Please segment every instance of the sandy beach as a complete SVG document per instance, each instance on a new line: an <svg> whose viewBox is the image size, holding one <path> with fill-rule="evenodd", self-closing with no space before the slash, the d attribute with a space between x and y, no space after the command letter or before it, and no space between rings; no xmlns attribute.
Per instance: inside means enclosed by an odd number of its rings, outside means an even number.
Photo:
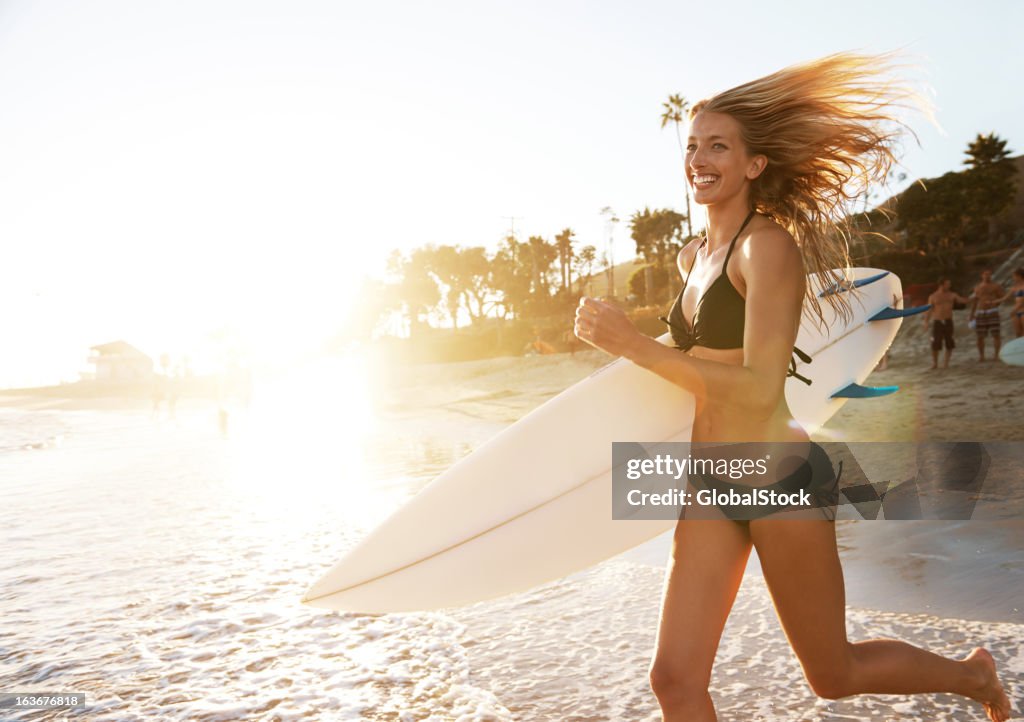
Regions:
<svg viewBox="0 0 1024 722"><path fill-rule="evenodd" d="M828 423L829 434L815 439L841 438L860 441L1024 440L1024 397L1018 392L1024 377L1024 368L1008 366L993 359L991 338L987 342L985 363L978 363L974 332L967 327L967 312L955 312L957 346L948 369L931 370L930 335L917 316L905 321L889 352L888 368L871 373L869 385L899 385L899 393L869 401L870 406L849 402ZM607 354L592 349L575 353L405 367L397 367L377 383L390 402L438 408L491 421L514 421L531 409L612 360ZM1004 329L1003 342L1013 339L1008 329ZM813 360L806 370L813 377Z"/></svg>
<svg viewBox="0 0 1024 722"><path fill-rule="evenodd" d="M407 368L368 359L356 386L331 386L339 371L333 361L257 388L251 417L222 438L212 401L184 399L175 420L151 417L149 400L71 398L12 393L0 396L0 499L15 519L5 530L6 558L0 568L0 609L10 630L0 648L0 673L15 687L84 690L92 704L77 714L40 713L30 719L165 719L538 720L656 720L660 716L646 680L669 541L665 535L603 564L519 595L437 613L374 616L324 613L297 603L308 584L383 517L444 469L541 403L611 360L605 353L590 351ZM980 642L993 650L1018 709L1024 701L1024 617L1019 592L1024 586L1024 523L1016 521L839 521L838 530L845 573L850 639L892 635L954 657ZM821 440L1021 440L1020 368L979 362L963 323L951 369L932 371L924 331L907 323L891 352L888 368L872 375L869 384L899 384L901 392L860 405L851 402L822 430ZM869 695L830 703L812 695L782 634L753 554L716 661L712 690L722 720L978 720L975 706L945 694L903 699ZM29 513L46 507L44 519Z"/></svg>
<svg viewBox="0 0 1024 722"><path fill-rule="evenodd" d="M913 521L891 522L839 521L837 530L847 583L847 598L854 626L866 634L893 634L903 620L926 625L933 631L932 645L952 635L963 639L963 627L939 620L972 620L980 639L990 632L981 622L1009 623L1008 631L1024 623L1024 608L1018 591L1024 587L1024 520L1016 521ZM848 402L814 439L818 441L1024 441L1024 400L1019 393L1024 370L994 361L989 339L984 363L978 361L974 333L968 328L966 313L957 313L957 347L949 368L931 369L929 330L915 318L905 322L890 351L885 370L876 370L869 379L871 385L899 385L899 393L866 402ZM612 360L607 354L592 350L577 353L408 368L394 379L397 399L432 408L442 429L446 418L467 416L495 426L514 421L543 401ZM755 582L761 571L754 553L749 566L743 601L760 608L764 617L774 617L763 583ZM659 569L667 557L669 540L665 535L619 557ZM1015 644L1007 650L1008 679L1020 695L1024 658ZM759 628L756 637L772 636L779 656L791 655L780 632ZM866 719L838 716L841 708L853 713L856 707L834 704L827 719ZM971 719L954 702L943 719ZM897 704L893 709L912 715L921 706L914 701Z"/></svg>
<svg viewBox="0 0 1024 722"><path fill-rule="evenodd" d="M1024 441L1024 397L1017 391L1024 380L1024 369L992 361L991 339L987 348L988 362L978 363L974 337L964 313L957 313L957 347L949 368L931 369L930 334L915 317L905 322L891 348L886 370L876 370L869 379L871 385L899 385L900 392L865 402L848 402L814 438L818 441ZM564 389L612 360L604 352L589 350L584 352L404 368L388 378L391 395L388 402L431 408L443 429L445 418L467 416L493 426L512 422ZM937 557L922 549L906 549L892 543L905 537L904 524L866 524L841 522L844 561L850 572L864 583L849 590L851 603L895 611L938 608L939 613L960 616L968 611L993 620L1024 622L1024 606L1012 595L1006 595L991 609L974 595L971 571L979 568L977 560ZM1020 550L1017 563L1010 571L1024 584L1024 520L1001 524L998 535L1008 547ZM891 594L889 574L878 575L878 570L903 569L902 576L912 583L898 595ZM921 580L949 580L949 589L937 589ZM959 534L969 533L974 522L960 523ZM925 528L935 522L908 522ZM657 546L653 560L665 549ZM955 573L949 568L963 562Z"/></svg>

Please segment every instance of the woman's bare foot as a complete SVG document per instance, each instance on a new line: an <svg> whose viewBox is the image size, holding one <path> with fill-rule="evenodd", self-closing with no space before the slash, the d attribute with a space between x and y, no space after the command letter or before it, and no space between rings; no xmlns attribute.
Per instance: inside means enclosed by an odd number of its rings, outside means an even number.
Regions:
<svg viewBox="0 0 1024 722"><path fill-rule="evenodd" d="M1010 702L1001 685L998 678L994 659L986 649L977 646L963 661L971 665L977 671L979 682L975 693L970 694L971 698L983 704L989 719L995 722L1003 722L1010 718L1011 710Z"/></svg>

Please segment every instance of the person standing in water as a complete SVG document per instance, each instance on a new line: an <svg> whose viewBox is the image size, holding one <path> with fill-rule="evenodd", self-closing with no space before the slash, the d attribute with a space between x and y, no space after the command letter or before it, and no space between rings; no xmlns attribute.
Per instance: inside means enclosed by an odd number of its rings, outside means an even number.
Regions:
<svg viewBox="0 0 1024 722"><path fill-rule="evenodd" d="M890 77L891 57L843 53L788 68L718 94L692 106L686 152L687 180L707 215L706 234L686 244L677 257L685 285L668 316L676 349L641 333L619 308L585 296L577 309L575 331L580 339L615 356L622 356L693 393L696 403L692 442L788 442L809 446L808 458L817 451L788 408L784 389L805 298L811 313L823 318L818 299L805 282L808 273L822 273L839 282L836 270L849 267L844 203L884 177L895 160L894 144L900 133L893 112L917 96ZM852 642L846 637L844 581L837 549L834 516L825 508L810 510L812 518L788 518L785 512L749 520L681 518L677 524L666 575L658 633L649 679L666 721L704 722L718 719L708 690L715 653L752 549L756 549L781 624L814 693L831 700L858 694L956 693L980 702L993 721L1007 720L1011 711L990 652L977 646L961 659L950 659L891 638ZM847 294L829 294L824 301L849 318Z"/></svg>

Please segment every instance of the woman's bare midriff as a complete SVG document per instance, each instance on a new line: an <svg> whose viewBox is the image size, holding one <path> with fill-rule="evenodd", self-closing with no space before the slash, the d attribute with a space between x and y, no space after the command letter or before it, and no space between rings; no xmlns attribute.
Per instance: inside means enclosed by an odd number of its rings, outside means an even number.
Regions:
<svg viewBox="0 0 1024 722"><path fill-rule="evenodd" d="M778 442L805 442L809 440L807 433L794 421L784 394L769 418L752 418L749 410L742 407L698 400L692 435L693 442L751 442L755 441ZM743 364L743 349L713 349L694 345L687 353L694 357L738 366Z"/></svg>

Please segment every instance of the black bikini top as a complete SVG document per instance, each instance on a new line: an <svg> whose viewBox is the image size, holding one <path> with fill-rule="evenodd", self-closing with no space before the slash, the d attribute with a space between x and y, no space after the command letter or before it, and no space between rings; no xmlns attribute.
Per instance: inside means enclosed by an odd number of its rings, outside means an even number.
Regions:
<svg viewBox="0 0 1024 722"><path fill-rule="evenodd" d="M728 263L737 240L754 215L753 210L746 218L731 242L720 274L700 298L696 307L692 324L686 322L682 309L682 299L695 263L697 254L695 253L683 285L670 310L668 319L662 319L669 324L673 339L681 350L687 350L696 345L717 349L729 349L742 348L745 316L745 300L737 291L727 276ZM709 296L711 305L706 315L701 312ZM698 250L707 244L706 236Z"/></svg>
<svg viewBox="0 0 1024 722"><path fill-rule="evenodd" d="M678 350L687 351L695 345L713 349L739 349L743 347L745 320L745 300L736 289L727 276L728 263L737 240L756 212L751 210L730 243L721 273L707 289L695 307L693 324L687 323L682 310L682 299L696 260L696 252L682 287L671 308L667 317L658 317L669 326L672 337ZM796 373L795 361L791 359L790 368L786 376L793 376L810 385L810 380ZM794 346L794 353L806 364L812 359ZM708 312L703 314L704 302L710 298ZM706 236L697 251L707 244Z"/></svg>

